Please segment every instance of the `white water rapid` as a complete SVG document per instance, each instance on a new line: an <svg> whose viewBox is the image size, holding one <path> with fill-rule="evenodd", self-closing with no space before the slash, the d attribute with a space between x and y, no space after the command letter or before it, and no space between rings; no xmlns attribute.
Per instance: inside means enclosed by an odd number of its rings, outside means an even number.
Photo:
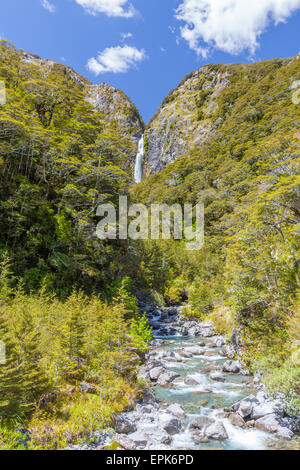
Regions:
<svg viewBox="0 0 300 470"><path fill-rule="evenodd" d="M138 152L136 158L135 169L134 178L136 183L140 183L142 180L143 163L144 151L144 134L139 141L138 148Z"/></svg>

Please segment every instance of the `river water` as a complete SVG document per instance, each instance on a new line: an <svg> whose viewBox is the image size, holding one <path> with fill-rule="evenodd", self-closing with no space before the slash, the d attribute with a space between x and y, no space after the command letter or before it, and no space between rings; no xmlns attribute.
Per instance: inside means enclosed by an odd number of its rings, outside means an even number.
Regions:
<svg viewBox="0 0 300 470"><path fill-rule="evenodd" d="M299 449L299 439L287 442L277 440L270 434L254 428L233 426L224 413L224 408L230 407L236 403L252 394L256 395L258 390L254 388L253 378L246 375L223 373L224 382L219 382L212 379L210 375L214 372L222 370L222 365L228 360L222 353L220 348L216 347L212 339L199 336L195 337L181 336L177 333L173 336L168 335L160 336L160 331L154 331L155 338L163 340L162 345L153 347L153 358L162 362L165 368L181 375L167 387L162 387L157 384L154 388L156 397L162 409L166 409L171 404L178 404L183 408L186 414L181 431L173 436L170 447L174 449L197 449L201 450L210 449L239 450L263 450L271 447L280 448L292 448L295 444ZM222 421L229 438L221 441L215 440L208 442L198 442L190 431L190 423L197 417L202 415ZM189 353L190 347L193 352L195 347L200 349L201 354ZM168 327L175 326L168 320ZM153 319L161 322L161 318L157 317Z"/></svg>

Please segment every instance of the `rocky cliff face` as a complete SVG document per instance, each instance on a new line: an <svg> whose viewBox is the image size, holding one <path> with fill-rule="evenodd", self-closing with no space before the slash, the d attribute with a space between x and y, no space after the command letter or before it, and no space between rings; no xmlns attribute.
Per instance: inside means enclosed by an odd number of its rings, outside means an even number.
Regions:
<svg viewBox="0 0 300 470"><path fill-rule="evenodd" d="M24 52L22 57L22 61L36 66L43 70L43 74L47 75L57 68L64 69L64 73L71 77L74 82L81 87L86 100L99 111L102 115L101 125L104 132L109 130L110 126L114 126L119 133L128 141L128 151L132 160L134 160L137 152L138 142L144 131L145 126L141 117L136 107L126 95L120 90L104 82L97 85L92 84L88 79L79 75L71 68L47 59L43 59L36 55Z"/></svg>
<svg viewBox="0 0 300 470"><path fill-rule="evenodd" d="M272 82L272 88L276 89L276 82L275 75L284 73L290 63L299 60L297 57L293 59L275 60L253 64L211 65L203 66L188 76L166 97L158 111L150 122L145 134L146 146L147 153L145 174L160 172L165 167L183 155L189 156L193 149L202 147L204 143L217 137L236 108L242 114L248 114L249 123L253 119L259 121L263 116L263 110L257 109L256 104L258 100L257 93L266 93L270 88L270 82ZM288 93L293 81L292 75L287 83L286 93ZM243 110L237 101L244 98ZM273 83L270 79L270 74L274 74ZM267 83L264 89L263 83L268 77ZM261 83L261 90L257 91Z"/></svg>
<svg viewBox="0 0 300 470"><path fill-rule="evenodd" d="M196 146L200 147L207 138L213 134L214 130L218 125L218 121L210 118L210 114L215 110L216 106L215 99L228 84L227 76L229 72L216 70L210 66L204 66L184 79L175 90L171 91L162 104L156 115L152 119L146 131L147 149L147 170L152 173L156 173L160 171L178 158L186 154L191 147Z"/></svg>

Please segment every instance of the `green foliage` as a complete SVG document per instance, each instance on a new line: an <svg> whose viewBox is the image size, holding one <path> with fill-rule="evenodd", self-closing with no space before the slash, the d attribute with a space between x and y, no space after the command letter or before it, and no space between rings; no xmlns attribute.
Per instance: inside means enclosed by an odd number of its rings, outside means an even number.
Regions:
<svg viewBox="0 0 300 470"><path fill-rule="evenodd" d="M263 382L266 386L269 393L274 397L279 393L284 393L286 400L288 413L292 416L298 416L300 411L300 373L299 360L295 361L291 358L289 358L283 362L281 358L276 353L261 358L254 363L256 369L263 373Z"/></svg>
<svg viewBox="0 0 300 470"><path fill-rule="evenodd" d="M0 40L0 79L5 82L8 100L6 105L0 108L0 254L8 251L12 261L12 269L15 275L24 279L24 290L38 292L44 279L47 274L52 286L61 298L66 298L75 286L90 294L100 290L119 275L119 260L123 255L127 243L98 240L94 235L97 221L95 216L96 208L102 202L118 203L118 195L126 193L132 180L131 156L137 152L130 136L126 133L133 120L142 122L135 107L125 99L120 101L120 113L124 114L123 124L119 124L104 112L97 111L88 101L89 82L82 77L76 76L73 70L62 65L44 62L32 58L25 61L22 51L16 50L12 44Z"/></svg>
<svg viewBox="0 0 300 470"><path fill-rule="evenodd" d="M148 348L148 344L151 340L153 337L150 326L148 325L148 321L145 315L143 315L140 319L134 320L133 321L131 325L130 331L130 335L134 338L135 343L137 344L139 349L142 351L147 349Z"/></svg>

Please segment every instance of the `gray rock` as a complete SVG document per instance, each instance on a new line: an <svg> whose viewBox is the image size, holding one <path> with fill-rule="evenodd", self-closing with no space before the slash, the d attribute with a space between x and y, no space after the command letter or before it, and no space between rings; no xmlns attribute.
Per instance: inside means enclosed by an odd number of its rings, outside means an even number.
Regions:
<svg viewBox="0 0 300 470"><path fill-rule="evenodd" d="M170 435L172 435L176 434L181 430L182 426L182 424L180 420L171 415L161 415L160 418L160 423L165 431Z"/></svg>
<svg viewBox="0 0 300 470"><path fill-rule="evenodd" d="M277 432L281 426L278 418L276 414L274 413L265 416L256 420L255 425L256 428L266 432L273 433Z"/></svg>
<svg viewBox="0 0 300 470"><path fill-rule="evenodd" d="M136 443L126 435L124 434L117 434L114 439L114 441L118 443L123 449L131 451L136 450Z"/></svg>
<svg viewBox="0 0 300 470"><path fill-rule="evenodd" d="M115 428L117 433L120 434L128 434L136 431L136 429L137 429L135 424L129 417L122 414L120 414L116 416L115 423Z"/></svg>
<svg viewBox="0 0 300 470"><path fill-rule="evenodd" d="M217 347L221 347L225 345L226 343L226 341L224 337L220 336L216 337L213 341L214 343Z"/></svg>
<svg viewBox="0 0 300 470"><path fill-rule="evenodd" d="M213 380L219 382L225 382L225 378L222 374L221 372L215 371L217 372L212 372L210 375L211 380Z"/></svg>
<svg viewBox="0 0 300 470"><path fill-rule="evenodd" d="M254 406L251 415L252 419L256 420L266 415L274 413L274 408L271 403L265 402L265 403Z"/></svg>
<svg viewBox="0 0 300 470"><path fill-rule="evenodd" d="M289 428L285 427L279 426L275 433L275 437L281 440L290 440L293 438L294 434Z"/></svg>
<svg viewBox="0 0 300 470"><path fill-rule="evenodd" d="M245 422L244 420L239 414L235 413L231 413L228 417L229 421L235 426L239 427L243 427L245 426Z"/></svg>
<svg viewBox="0 0 300 470"><path fill-rule="evenodd" d="M203 355L204 351L203 348L201 348L197 346L193 346L191 347L185 348L185 350L186 352L191 354L194 355Z"/></svg>
<svg viewBox="0 0 300 470"><path fill-rule="evenodd" d="M253 404L251 402L247 401L242 401L240 404L238 409L237 412L242 418L246 418L251 417L253 408Z"/></svg>
<svg viewBox="0 0 300 470"><path fill-rule="evenodd" d="M190 328L188 332L189 336L199 336L201 331L200 330L198 327L194 327Z"/></svg>
<svg viewBox="0 0 300 470"><path fill-rule="evenodd" d="M149 439L147 435L143 432L137 431L127 436L129 437L131 441L133 441L137 448L138 447L145 447L147 444Z"/></svg>
<svg viewBox="0 0 300 470"><path fill-rule="evenodd" d="M223 366L222 370L225 372L230 373L239 373L241 369L239 361L228 361L224 363Z"/></svg>
<svg viewBox="0 0 300 470"><path fill-rule="evenodd" d="M149 371L150 379L154 381L156 381L159 377L162 374L166 372L166 369L162 367L155 367Z"/></svg>
<svg viewBox="0 0 300 470"><path fill-rule="evenodd" d="M171 404L167 409L167 411L176 417L180 419L184 419L185 415L185 411L184 410L180 405L176 404Z"/></svg>
<svg viewBox="0 0 300 470"><path fill-rule="evenodd" d="M204 416L199 416L194 419L190 424L190 429L195 430L193 429L201 430L215 423L215 421L213 418L206 416L202 415Z"/></svg>
<svg viewBox="0 0 300 470"><path fill-rule="evenodd" d="M222 422L218 421L214 423L205 428L204 432L205 436L209 439L218 440L223 440L228 439L228 435L226 430Z"/></svg>
<svg viewBox="0 0 300 470"><path fill-rule="evenodd" d="M157 384L162 386L166 386L171 384L176 378L180 376L180 374L170 371L168 371L160 375L157 381Z"/></svg>
<svg viewBox="0 0 300 470"><path fill-rule="evenodd" d="M199 385L200 381L195 377L190 375L187 375L184 379L184 383L187 385L191 385L191 386L195 385Z"/></svg>

